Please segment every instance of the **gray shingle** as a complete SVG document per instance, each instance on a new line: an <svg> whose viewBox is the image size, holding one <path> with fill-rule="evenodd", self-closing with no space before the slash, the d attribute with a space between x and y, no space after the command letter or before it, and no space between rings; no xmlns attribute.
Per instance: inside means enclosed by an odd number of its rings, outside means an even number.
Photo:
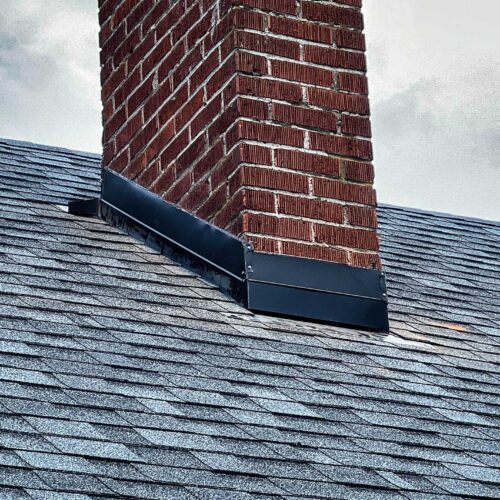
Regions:
<svg viewBox="0 0 500 500"><path fill-rule="evenodd" d="M22 497L78 500L101 497L240 499L264 497L368 499L401 498L435 500L451 496L498 497L500 382L500 346L498 224L391 207L379 207L382 254L389 287L392 336L249 314L196 276L101 221L72 216L52 205L67 203L69 198L95 196L99 190L99 157L0 139L0 421L0 497Z"/></svg>

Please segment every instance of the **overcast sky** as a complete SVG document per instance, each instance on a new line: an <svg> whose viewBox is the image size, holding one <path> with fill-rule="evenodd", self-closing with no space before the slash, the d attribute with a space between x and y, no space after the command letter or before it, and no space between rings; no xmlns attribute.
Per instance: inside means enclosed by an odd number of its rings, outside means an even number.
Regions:
<svg viewBox="0 0 500 500"><path fill-rule="evenodd" d="M368 44L368 59L378 197L381 202L500 220L500 31L498 27L500 0L363 0ZM100 114L96 0L0 0L0 136L100 152Z"/></svg>

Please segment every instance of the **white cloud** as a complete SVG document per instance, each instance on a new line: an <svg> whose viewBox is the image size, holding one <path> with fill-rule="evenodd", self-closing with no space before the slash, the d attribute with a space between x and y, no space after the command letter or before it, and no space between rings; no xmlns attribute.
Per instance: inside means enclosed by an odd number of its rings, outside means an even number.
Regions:
<svg viewBox="0 0 500 500"><path fill-rule="evenodd" d="M66 1L62 0L0 0L0 99L3 119L0 123L0 136L9 137L82 149L100 151L100 102L97 7L93 0Z"/></svg>
<svg viewBox="0 0 500 500"><path fill-rule="evenodd" d="M500 219L500 89L497 83L500 79L500 33L496 26L500 5L496 0L381 0L365 0L365 20L367 28L368 54L377 183L379 201L492 219Z"/></svg>

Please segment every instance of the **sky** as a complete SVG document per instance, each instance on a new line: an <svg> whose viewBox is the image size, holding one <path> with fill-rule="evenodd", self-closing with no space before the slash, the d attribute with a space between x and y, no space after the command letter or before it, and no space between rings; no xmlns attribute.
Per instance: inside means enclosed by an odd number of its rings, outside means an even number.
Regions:
<svg viewBox="0 0 500 500"><path fill-rule="evenodd" d="M377 191L379 202L488 219L500 220L500 60L499 0L364 0L365 19ZM0 0L0 136L101 153L100 98L97 11L97 0Z"/></svg>

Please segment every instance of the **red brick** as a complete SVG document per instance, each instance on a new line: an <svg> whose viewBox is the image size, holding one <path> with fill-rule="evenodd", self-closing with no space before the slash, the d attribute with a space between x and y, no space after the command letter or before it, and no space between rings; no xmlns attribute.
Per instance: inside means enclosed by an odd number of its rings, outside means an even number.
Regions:
<svg viewBox="0 0 500 500"><path fill-rule="evenodd" d="M241 161L245 163L249 163L261 165L272 165L272 154L271 149L251 144L243 144L239 146L240 153L240 157Z"/></svg>
<svg viewBox="0 0 500 500"><path fill-rule="evenodd" d="M172 203L178 203L181 198L187 193L192 185L192 178L191 173L189 170L182 178L178 179L175 183L163 196L164 199Z"/></svg>
<svg viewBox="0 0 500 500"><path fill-rule="evenodd" d="M263 53L272 54L287 58L299 60L300 58L300 45L296 42L272 37L251 32L236 32L235 37L234 44L236 48L245 49Z"/></svg>
<svg viewBox="0 0 500 500"><path fill-rule="evenodd" d="M336 117L332 112L315 110L303 107L290 106L282 104L273 104L273 119L279 122L283 122L295 125L319 129L328 130L332 132L335 132L337 128L336 121Z"/></svg>
<svg viewBox="0 0 500 500"><path fill-rule="evenodd" d="M284 217L279 218L274 216L259 214L254 214L244 213L242 217L243 221L243 231L246 233L252 233L262 235L268 235L300 240L311 241L312 236L310 223L296 219L292 219Z"/></svg>
<svg viewBox="0 0 500 500"><path fill-rule="evenodd" d="M342 249L333 248L326 246L322 246L315 244L309 244L287 241L282 241L282 253L286 255L318 260L334 262L344 264L348 264L348 253Z"/></svg>
<svg viewBox="0 0 500 500"><path fill-rule="evenodd" d="M313 178L313 191L314 195L321 197L358 203L366 205L375 206L376 202L375 191L371 185L350 184L343 181L323 178Z"/></svg>
<svg viewBox="0 0 500 500"><path fill-rule="evenodd" d="M225 184L219 187L216 191L212 192L208 198L195 212L197 216L206 220L210 220L215 213L220 210L221 207L224 206L227 201L227 185Z"/></svg>
<svg viewBox="0 0 500 500"><path fill-rule="evenodd" d="M159 66L158 71L158 77L160 82L167 78L173 69L182 59L186 52L184 41L181 41L171 50L167 57L163 60Z"/></svg>
<svg viewBox="0 0 500 500"><path fill-rule="evenodd" d="M343 205L325 201L298 196L280 195L278 198L278 213L283 214L314 219L322 221L338 223L343 223L344 215Z"/></svg>
<svg viewBox="0 0 500 500"><path fill-rule="evenodd" d="M276 166L290 169L326 175L330 177L340 177L340 160L328 156L322 155L305 153L298 151L294 151L282 149L275 150Z"/></svg>
<svg viewBox="0 0 500 500"><path fill-rule="evenodd" d="M292 14L292 15L296 13L296 4L295 0L233 0L233 4L237 6L244 6L257 8L262 10L287 14Z"/></svg>
<svg viewBox="0 0 500 500"><path fill-rule="evenodd" d="M267 61L265 57L245 52L238 52L236 55L236 60L237 70L241 72L257 75L263 75L267 74Z"/></svg>
<svg viewBox="0 0 500 500"><path fill-rule="evenodd" d="M230 80L235 77L236 69L236 61L235 57L231 57L212 75L206 85L207 94L207 98L209 98L215 93L219 90Z"/></svg>
<svg viewBox="0 0 500 500"><path fill-rule="evenodd" d="M210 143L211 143L219 139L224 132L232 125L235 123L238 118L238 112L237 103L233 103L230 107L226 108L226 110L218 117L216 119L209 129L209 139Z"/></svg>
<svg viewBox="0 0 500 500"><path fill-rule="evenodd" d="M271 62L271 70L272 76L283 79L306 83L319 86L328 87L333 87L333 71L325 69L313 67L306 64L300 64L287 61L277 60Z"/></svg>
<svg viewBox="0 0 500 500"><path fill-rule="evenodd" d="M104 124L104 128L103 139L105 141L109 140L117 130L125 124L126 118L126 112L125 107L123 107L116 111L115 111L114 115Z"/></svg>
<svg viewBox="0 0 500 500"><path fill-rule="evenodd" d="M304 133L303 131L286 127L244 121L238 123L238 135L240 139L254 140L259 142L300 147L304 145Z"/></svg>
<svg viewBox="0 0 500 500"><path fill-rule="evenodd" d="M148 77L135 91L127 100L127 106L129 115L133 114L139 107L139 106L151 96L153 92L153 76Z"/></svg>
<svg viewBox="0 0 500 500"><path fill-rule="evenodd" d="M368 183L372 183L374 179L374 169L372 164L368 163L362 163L351 161L344 161L345 174L345 178L349 180L363 182Z"/></svg>
<svg viewBox="0 0 500 500"><path fill-rule="evenodd" d="M199 2L196 2L189 11L184 14L176 25L172 33L174 44L185 35L191 27L195 25L200 18L201 14Z"/></svg>
<svg viewBox="0 0 500 500"><path fill-rule="evenodd" d="M363 75L359 75L351 73L339 73L339 90L344 91L361 94L368 95L368 82L367 77Z"/></svg>
<svg viewBox="0 0 500 500"><path fill-rule="evenodd" d="M189 135L188 130L181 133L176 135L174 139L161 154L161 163L163 166L167 166L175 160L180 152L188 145L189 141Z"/></svg>
<svg viewBox="0 0 500 500"><path fill-rule="evenodd" d="M195 137L200 131L207 128L213 120L221 111L221 104L222 100L220 95L218 95L203 107L200 112L196 116L191 124L191 137Z"/></svg>
<svg viewBox="0 0 500 500"><path fill-rule="evenodd" d="M156 194L160 194L164 192L170 188L173 184L175 179L175 167L170 167L161 172L160 172L159 176L151 186L150 190Z"/></svg>
<svg viewBox="0 0 500 500"><path fill-rule="evenodd" d="M283 100L291 102L301 102L302 98L302 92L300 86L296 84L281 82L254 77L240 75L237 78L237 92L240 94L275 99Z"/></svg>
<svg viewBox="0 0 500 500"><path fill-rule="evenodd" d="M346 111L358 114L369 114L369 107L368 98L364 96L351 95L330 90L314 88L308 89L309 104L339 111Z"/></svg>
<svg viewBox="0 0 500 500"><path fill-rule="evenodd" d="M250 210L272 213L276 212L275 207L275 197L273 193L268 191L252 190L245 189L247 190L243 190L243 208Z"/></svg>
<svg viewBox="0 0 500 500"><path fill-rule="evenodd" d="M178 112L175 117L175 122L176 130L179 131L189 122L191 121L195 114L199 112L203 105L204 97L204 92L201 88L194 96L189 99L186 103ZM167 114L164 114L162 120L165 119ZM173 106L170 108L173 113L174 109Z"/></svg>
<svg viewBox="0 0 500 500"><path fill-rule="evenodd" d="M358 136L371 137L371 126L369 118L365 118L357 116L347 115L342 115L342 132L345 134L354 135Z"/></svg>
<svg viewBox="0 0 500 500"><path fill-rule="evenodd" d="M264 31L265 27L265 16L257 12L244 9L235 9L233 12L233 23L236 28L245 28L252 29L258 31Z"/></svg>
<svg viewBox="0 0 500 500"><path fill-rule="evenodd" d="M338 30L336 33L336 43L338 47L343 48L347 48L365 51L366 47L365 37L363 33L357 31L347 30Z"/></svg>
<svg viewBox="0 0 500 500"><path fill-rule="evenodd" d="M178 156L175 162L177 175L187 169L205 152L206 148L206 138L203 134L195 140L190 142L189 146L182 154Z"/></svg>
<svg viewBox="0 0 500 500"><path fill-rule="evenodd" d="M289 192L304 193L308 193L308 184L306 176L280 171L276 171L265 168L252 167L244 166L239 169L238 176L232 179L231 186L231 192L236 192L240 186L252 186Z"/></svg>
<svg viewBox="0 0 500 500"><path fill-rule="evenodd" d="M135 180L136 182L144 187L149 188L154 182L158 176L158 164L154 163L141 173Z"/></svg>
<svg viewBox="0 0 500 500"><path fill-rule="evenodd" d="M183 197L179 203L180 206L186 210L193 212L198 207L209 197L210 193L210 185L208 180L204 180L199 183L193 186L189 186L189 191L185 192L188 193Z"/></svg>
<svg viewBox="0 0 500 500"><path fill-rule="evenodd" d="M248 238L252 244L255 251L259 252L275 254L279 254L279 242L276 240L264 237L260 237L252 235L252 236Z"/></svg>
<svg viewBox="0 0 500 500"><path fill-rule="evenodd" d="M349 261L350 265L357 267L369 268L373 269L377 269L381 270L382 266L380 258L377 254L373 253L368 253L354 252L350 251L349 254Z"/></svg>
<svg viewBox="0 0 500 500"><path fill-rule="evenodd" d="M215 9L212 9L205 14L198 23L195 24L189 31L187 37L187 45L189 49L198 43L205 37L210 30Z"/></svg>
<svg viewBox="0 0 500 500"><path fill-rule="evenodd" d="M317 21L359 29L363 29L363 19L361 13L358 11L326 4L321 4L315 1L302 1L302 7L303 15L305 18Z"/></svg>
<svg viewBox="0 0 500 500"><path fill-rule="evenodd" d="M377 228L377 217L375 209L370 207L370 208L354 206L346 206L348 223L354 226L358 226L372 228Z"/></svg>
<svg viewBox="0 0 500 500"><path fill-rule="evenodd" d="M333 44L333 36L331 28L307 22L299 21L287 18L271 16L269 20L269 30L274 33L285 35L292 37L329 44Z"/></svg>
<svg viewBox="0 0 500 500"><path fill-rule="evenodd" d="M148 163L152 160L157 158L159 153L172 138L174 135L174 129L173 122L169 122L161 128L159 132L147 147L145 151L146 161Z"/></svg>
<svg viewBox="0 0 500 500"><path fill-rule="evenodd" d="M372 160L373 154L372 149L372 145L370 141L329 135L312 132L310 135L310 139L311 149L314 149L324 151L328 153L368 160Z"/></svg>
<svg viewBox="0 0 500 500"><path fill-rule="evenodd" d="M366 71L366 60L365 55L361 53L310 45L306 45L304 49L304 54L305 60L318 64L330 66L336 68L341 68L353 70Z"/></svg>
<svg viewBox="0 0 500 500"><path fill-rule="evenodd" d="M211 181L212 189L214 189L223 183L227 181L237 170L239 166L240 162L239 150L236 148L228 155L227 155L220 165L212 172L211 177ZM235 191L240 187L238 186Z"/></svg>
<svg viewBox="0 0 500 500"><path fill-rule="evenodd" d="M219 65L220 64L218 51L214 51L213 53L203 59L203 63L193 74L190 79L190 92L192 95L199 86L208 78L210 74L214 72Z"/></svg>
<svg viewBox="0 0 500 500"><path fill-rule="evenodd" d="M135 159L129 162L122 174L123 175L132 180L136 178L140 173L146 169L145 156L140 156Z"/></svg>
<svg viewBox="0 0 500 500"><path fill-rule="evenodd" d="M369 250L378 251L378 239L375 231L348 228L339 226L332 226L321 224L314 224L315 240L319 243L323 243L335 246L347 247L348 248Z"/></svg>
<svg viewBox="0 0 500 500"><path fill-rule="evenodd" d="M262 120L267 120L269 112L269 105L265 102L254 99L238 98L237 103L238 112L240 116Z"/></svg>
<svg viewBox="0 0 500 500"><path fill-rule="evenodd" d="M165 37L160 41L155 43L154 50L145 57L142 61L142 75L148 75L151 71L157 67L161 59L162 59L168 54L172 47L172 43L169 37Z"/></svg>
<svg viewBox="0 0 500 500"><path fill-rule="evenodd" d="M143 20L142 25L143 33L145 33L155 25L160 25L159 20L169 9L170 5L170 0L159 0L154 7ZM183 2L179 2L183 8L184 7ZM178 20L180 13L176 12ZM174 7L173 11L176 6Z"/></svg>
<svg viewBox="0 0 500 500"><path fill-rule="evenodd" d="M178 66L174 69L173 74L173 82L174 88L181 84L182 81L192 73L194 69L198 64L202 62L203 58L200 45L190 51Z"/></svg>
<svg viewBox="0 0 500 500"><path fill-rule="evenodd" d="M167 121L177 113L188 100L188 89L186 84L177 90L173 95L163 98L162 92L157 91L146 104L144 111L145 118L157 112L160 123ZM159 103L161 103L161 107L157 107Z"/></svg>
<svg viewBox="0 0 500 500"><path fill-rule="evenodd" d="M218 141L201 159L200 158L193 168L193 175L194 181L197 181L211 171L219 162L223 158L224 154L224 150L222 141Z"/></svg>

